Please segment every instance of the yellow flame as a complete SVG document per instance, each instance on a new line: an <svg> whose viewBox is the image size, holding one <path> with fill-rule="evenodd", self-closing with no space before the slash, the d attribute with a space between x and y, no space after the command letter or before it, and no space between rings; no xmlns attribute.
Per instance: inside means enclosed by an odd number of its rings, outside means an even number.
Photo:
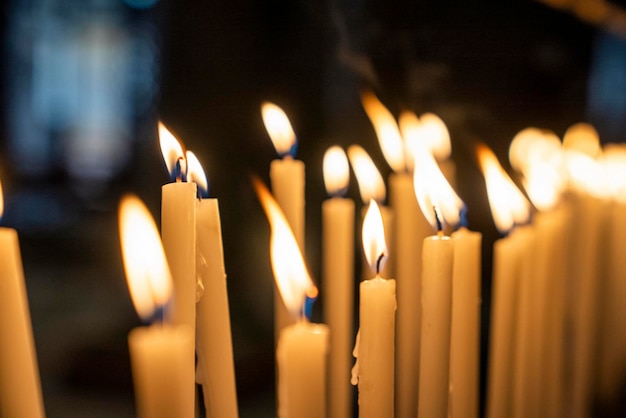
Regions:
<svg viewBox="0 0 626 418"><path fill-rule="evenodd" d="M158 128L161 151L168 170L170 174L174 174L176 167L177 160L184 159L184 154L182 146L178 140L168 129L163 123L159 121Z"/></svg>
<svg viewBox="0 0 626 418"><path fill-rule="evenodd" d="M421 122L416 114L411 111L404 111L399 114L398 123L400 131L404 140L405 148L405 158L408 171L413 171L415 163L413 156L414 153L413 148L420 146L428 148L426 144L426 138L423 131Z"/></svg>
<svg viewBox="0 0 626 418"><path fill-rule="evenodd" d="M147 319L152 315L157 307L165 305L170 297L172 290L171 276L163 248L155 222L145 205L137 196L128 195L122 198L119 208L119 232L124 266L128 285L132 300L136 310L140 317Z"/></svg>
<svg viewBox="0 0 626 418"><path fill-rule="evenodd" d="M371 198L364 218L362 228L362 237L363 249L370 268L375 273L381 272L388 257L382 215L379 207L376 201Z"/></svg>
<svg viewBox="0 0 626 418"><path fill-rule="evenodd" d="M360 145L351 145L347 151L348 157L356 177L363 203L367 204L372 198L378 202L384 202L386 195L386 188L382 177L372 160L365 150Z"/></svg>
<svg viewBox="0 0 626 418"><path fill-rule="evenodd" d="M608 144L604 147L602 162L605 171L608 190L612 198L621 201L626 201L626 144Z"/></svg>
<svg viewBox="0 0 626 418"><path fill-rule="evenodd" d="M459 222L459 213L463 203L444 176L430 151L422 147L414 147L413 150L415 162L414 181L414 190L419 206L428 222L435 228L437 228L437 217L440 217L440 222L454 225Z"/></svg>
<svg viewBox="0 0 626 418"><path fill-rule="evenodd" d="M289 153L292 147L296 142L296 136L292 128L290 121L284 111L278 106L269 102L264 102L261 107L263 122L277 153L281 156L283 156Z"/></svg>
<svg viewBox="0 0 626 418"><path fill-rule="evenodd" d="M609 188L605 176L604 168L599 160L591 157L587 154L574 150L567 150L565 155L567 170L569 177L570 184L576 189L598 197L606 197L609 192Z"/></svg>
<svg viewBox="0 0 626 418"><path fill-rule="evenodd" d="M317 296L317 288L313 283L305 264L303 257L294 235L280 207L268 189L258 178L254 177L253 182L257 195L266 215L271 228L270 247L271 263L276 284L282 299L289 312L295 317L301 316L306 296L313 297Z"/></svg>
<svg viewBox="0 0 626 418"><path fill-rule="evenodd" d="M323 173L325 186L328 194L333 195L339 193L347 188L349 183L349 165L347 157L343 149L338 146L332 146L325 152L323 160Z"/></svg>
<svg viewBox="0 0 626 418"><path fill-rule="evenodd" d="M595 128L589 124L580 122L573 125L568 128L564 135L563 142L563 147L567 150L576 151L586 155L592 158L596 158L600 155L601 149L599 135Z"/></svg>
<svg viewBox="0 0 626 418"><path fill-rule="evenodd" d="M200 190L206 193L208 190L208 182L207 177L201 164L198 159L192 151L186 151L186 158L188 166L188 172L187 177L189 182L195 182Z"/></svg>
<svg viewBox="0 0 626 418"><path fill-rule="evenodd" d="M443 161L449 158L451 154L451 144L450 135L446 125L440 117L432 113L424 113L419 119L421 123L423 134L426 138L429 149L437 161Z"/></svg>
<svg viewBox="0 0 626 418"><path fill-rule="evenodd" d="M510 177L506 173L500 164L496 156L488 147L481 145L477 151L480 164L485 179L488 197L491 210L495 225L499 231L504 232L508 231L518 224L527 222L530 212L529 203Z"/></svg>
<svg viewBox="0 0 626 418"><path fill-rule="evenodd" d="M531 201L536 208L542 211L548 210L556 205L559 200L560 195L564 188L564 183L563 178L557 167L540 160L537 160L526 169L522 183Z"/></svg>
<svg viewBox="0 0 626 418"><path fill-rule="evenodd" d="M395 119L391 113L376 96L374 93L368 91L361 93L361 101L365 111L369 118L375 130L384 157L392 169L396 172L401 172L406 170L406 166L404 154L404 147L402 137Z"/></svg>

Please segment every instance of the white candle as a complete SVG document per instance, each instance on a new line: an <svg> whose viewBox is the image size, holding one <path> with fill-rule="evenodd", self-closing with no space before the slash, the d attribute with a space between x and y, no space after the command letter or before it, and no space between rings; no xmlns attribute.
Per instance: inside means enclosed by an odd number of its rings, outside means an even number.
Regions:
<svg viewBox="0 0 626 418"><path fill-rule="evenodd" d="M162 153L167 166L170 173L176 175L176 181L162 186L161 219L161 230L163 245L173 279L175 297L171 305L166 312L166 322L175 325L185 325L191 329L192 335L192 346L186 357L187 361L183 371L188 380L184 386L189 402L194 403L195 393L195 350L196 300L197 279L196 274L196 211L197 187L195 183L180 181L186 174L186 161L180 143L167 129L164 125L159 123L159 134Z"/></svg>
<svg viewBox="0 0 626 418"><path fill-rule="evenodd" d="M376 274L375 278L363 281L360 285L360 326L354 354L357 359L353 371L352 384L358 384L358 392L359 418L394 417L394 340L396 300L395 280L382 278L379 273L385 261L387 253L381 212L375 202L371 200L363 224L363 245L372 269Z"/></svg>
<svg viewBox="0 0 626 418"><path fill-rule="evenodd" d="M324 418L326 414L326 359L328 351L328 327L320 324L310 324L306 318L305 305L306 298L317 298L317 289L313 283L306 268L302 254L289 225L277 202L261 181L255 178L254 183L255 189L271 226L270 250L272 267L278 291L290 315L296 319L295 323L282 329L278 336L277 347L278 393L278 417L283 418Z"/></svg>
<svg viewBox="0 0 626 418"><path fill-rule="evenodd" d="M194 398L189 399L187 387L189 378L186 368L188 362L189 352L193 353L193 330L185 324L179 325L167 325L155 324L151 326L135 328L129 333L129 347L136 398L137 413L140 418L194 417ZM124 265L130 293L137 312L145 321L166 304L170 297L172 289L171 276L155 223L145 205L136 196L126 196L121 200L119 214L120 238Z"/></svg>
<svg viewBox="0 0 626 418"><path fill-rule="evenodd" d="M354 336L353 312L354 302L354 216L355 212L354 201L340 196L347 190L349 179L349 166L344 151L339 147L330 147L324 157L324 179L327 191L332 197L322 204L322 233L323 237L322 258L322 286L324 298L323 309L324 320L328 325L330 332L330 345L327 394L328 402L328 414L330 418L352 417L352 388L349 381L351 362L351 346Z"/></svg>
<svg viewBox="0 0 626 418"><path fill-rule="evenodd" d="M0 287L0 416L7 417L31 417L36 418L45 416L35 348L33 339L31 322L21 257L17 232L10 228L0 228ZM0 218L3 211L3 202L2 189L0 184Z"/></svg>
<svg viewBox="0 0 626 418"><path fill-rule="evenodd" d="M221 225L218 199L214 198L198 200L196 224L197 232L197 250L199 269L198 273L204 288L197 305L196 343L198 358L197 372L203 392L205 409L208 417L237 418L238 413L230 317L226 277L223 253ZM206 193L208 188L208 182L201 166L194 153L187 151L187 160L189 164L190 180L196 182L199 189Z"/></svg>
<svg viewBox="0 0 626 418"><path fill-rule="evenodd" d="M481 250L482 234L467 229L463 227L452 234L454 242L454 253L452 287L451 353L450 364L450 417L455 418L461 417L474 418L478 417L480 342L481 269Z"/></svg>
<svg viewBox="0 0 626 418"><path fill-rule="evenodd" d="M268 133L277 152L283 158L272 161L270 167L270 178L272 192L287 220L292 230L300 249L304 252L305 238L305 166L303 162L294 158L297 141L296 136L286 115L282 109L273 103L264 102L262 106L262 114L264 123ZM275 288L274 296L275 318L275 338L277 338L281 329L290 324L294 323L294 318L289 314Z"/></svg>

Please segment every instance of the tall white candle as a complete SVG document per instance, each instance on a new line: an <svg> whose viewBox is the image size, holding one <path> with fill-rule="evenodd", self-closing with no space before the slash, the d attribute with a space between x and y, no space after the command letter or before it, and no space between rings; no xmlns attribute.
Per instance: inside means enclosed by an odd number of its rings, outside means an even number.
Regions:
<svg viewBox="0 0 626 418"><path fill-rule="evenodd" d="M193 353L193 330L185 324L175 325L157 323L150 326L134 328L129 335L129 348L136 398L137 413L140 418L158 418L173 417L190 418L194 416L194 400L189 398L187 389L189 377L186 369L189 353ZM125 270L129 288L134 305L139 315L146 321L162 308L169 300L172 290L171 275L154 220L141 200L134 196L126 196L121 201L119 211L120 240Z"/></svg>
<svg viewBox="0 0 626 418"><path fill-rule="evenodd" d="M322 233L323 237L322 258L322 288L324 297L323 310L324 320L328 325L330 332L330 345L327 394L328 402L328 414L330 418L352 417L352 388L349 381L351 362L351 346L354 336L353 312L354 304L354 216L355 212L354 201L340 196L347 190L349 179L349 166L345 154L341 148L336 146L328 149L324 157L324 180L328 194L333 196L322 203Z"/></svg>
<svg viewBox="0 0 626 418"><path fill-rule="evenodd" d="M0 287L0 416L7 417L31 417L36 418L45 416L35 348L21 257L17 232L10 228L0 228ZM3 203L2 188L0 184L0 218L3 211Z"/></svg>
<svg viewBox="0 0 626 418"><path fill-rule="evenodd" d="M317 297L317 289L310 278L301 252L289 225L277 202L261 181L255 178L254 185L271 227L270 250L272 267L278 291L290 315L297 319L294 324L284 327L279 334L277 344L278 396L278 417L283 418L324 418L326 414L326 359L328 352L328 327L322 324L310 324L306 318L306 299Z"/></svg>
<svg viewBox="0 0 626 418"><path fill-rule="evenodd" d="M161 219L161 230L163 245L173 279L175 297L171 306L166 309L166 322L175 325L186 325L192 331L192 343L183 371L187 379L184 387L188 398L187 402L194 403L195 395L195 337L196 315L196 290L197 286L196 267L196 213L197 187L195 183L181 181L186 175L186 160L180 143L161 122L159 128L160 145L169 173L175 175L176 181L162 186Z"/></svg>
<svg viewBox="0 0 626 418"><path fill-rule="evenodd" d="M196 344L198 357L198 373L202 387L206 412L208 417L237 418L238 414L229 305L223 251L221 225L218 198L201 198L198 202L196 223L197 233L197 252L199 269L198 273L204 289L197 304ZM194 154L188 150L186 155L189 167L189 180L195 182L200 190L206 194L208 190L208 182L203 169Z"/></svg>
<svg viewBox="0 0 626 418"><path fill-rule="evenodd" d="M394 417L394 340L396 300L395 280L382 278L379 273L386 259L387 251L382 216L375 201L371 199L363 224L363 245L371 267L376 275L373 279L363 281L360 285L360 303L359 312L360 324L355 351L356 363L353 369L352 384L358 384L359 418Z"/></svg>
<svg viewBox="0 0 626 418"><path fill-rule="evenodd" d="M264 123L267 131L277 152L282 159L273 160L270 165L270 178L272 193L282 210L292 230L300 249L304 252L305 247L305 166L303 162L295 159L295 150L297 146L297 140L288 118L282 109L273 103L264 102L261 109ZM277 338L280 330L286 326L295 322L294 318L289 314L275 288L274 296L275 318L275 337Z"/></svg>

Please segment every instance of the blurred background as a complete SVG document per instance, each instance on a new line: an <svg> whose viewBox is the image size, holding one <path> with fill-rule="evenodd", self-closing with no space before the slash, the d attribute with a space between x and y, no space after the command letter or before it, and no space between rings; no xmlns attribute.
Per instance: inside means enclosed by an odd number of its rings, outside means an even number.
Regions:
<svg viewBox="0 0 626 418"><path fill-rule="evenodd" d="M448 126L458 173L458 192L467 204L470 228L483 232L483 367L486 356L491 278L491 246L498 236L489 213L483 179L474 161L474 143L481 140L493 148L506 167L509 142L518 131L531 125L552 130L560 137L571 124L584 120L595 125L603 142L622 142L626 131L626 23L621 2L606 3L600 0L490 1L329 0L316 2L287 0L208 2L185 0L9 0L2 3L0 173L7 206L1 224L18 229L46 407L48 417L131 417L135 415L127 342L128 330L141 324L132 307L122 269L117 228L117 204L122 193L131 191L143 198L158 221L160 214L160 186L169 181L160 153L156 131L157 121L162 120L200 159L210 180L210 196L219 198L232 321L240 417L275 417L272 282L268 251L269 227L248 180L252 172L268 182L269 162L277 157L261 120L260 103L268 99L285 109L299 138L298 158L305 162L307 179L306 259L314 279L320 277L320 203L326 198L322 180L322 155L330 145L362 144L386 177L389 171L358 96L362 88L372 88L396 116L401 109L437 113ZM619 400L595 406L594 416L621 416ZM348 195L360 203L354 179ZM313 317L320 320L321 295Z"/></svg>

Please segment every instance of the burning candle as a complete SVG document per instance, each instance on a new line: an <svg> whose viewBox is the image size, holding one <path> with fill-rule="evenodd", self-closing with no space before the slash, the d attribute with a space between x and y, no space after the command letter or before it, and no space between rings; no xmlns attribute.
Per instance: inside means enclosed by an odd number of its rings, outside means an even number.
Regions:
<svg viewBox="0 0 626 418"><path fill-rule="evenodd" d="M181 144L163 124L159 122L159 135L161 150L169 173L176 181L162 186L161 225L161 231L164 249L172 275L175 298L166 313L166 321L175 325L185 325L192 330L192 344L184 365L184 372L188 379L184 387L188 398L187 402L194 403L195 393L195 381L194 377L195 363L196 293L197 284L196 269L196 212L197 188L196 183L186 181L187 171L187 163Z"/></svg>
<svg viewBox="0 0 626 418"><path fill-rule="evenodd" d="M389 176L389 202L395 216L394 241L394 270L397 283L397 308L395 376L395 418L413 418L417 410L417 400L419 376L421 310L419 303L414 303L421 298L421 258L415 255L421 253L424 238L430 234L431 228L419 209L413 190L413 180L410 172L413 168L411 154L405 150L405 144L395 120L389 111L373 93L365 92L361 97L363 106L374 127L384 156L393 171Z"/></svg>
<svg viewBox="0 0 626 418"><path fill-rule="evenodd" d="M31 322L18 237L16 230L2 227L0 231L0 296L0 363L0 416L7 417L31 417L36 418L45 416L35 348L33 339ZM0 186L0 218L4 208L1 183Z"/></svg>
<svg viewBox="0 0 626 418"><path fill-rule="evenodd" d="M228 295L223 253L221 226L218 199L200 197L196 213L198 272L202 282L203 292L197 304L196 344L198 357L197 374L200 378L198 382L202 385L205 409L208 417L237 418L238 413ZM189 173L189 181L195 182L201 194L208 194L208 181L200 163L192 152L186 151Z"/></svg>
<svg viewBox="0 0 626 418"><path fill-rule="evenodd" d="M364 218L362 232L363 247L370 266L376 277L363 281L360 285L360 326L354 351L356 361L352 374L352 384L358 384L359 418L394 417L394 338L396 301L395 280L382 278L380 274L387 257L387 250L382 216L377 203L372 198Z"/></svg>
<svg viewBox="0 0 626 418"><path fill-rule="evenodd" d="M322 204L323 242L322 255L323 263L323 270L324 317L330 331L329 375L327 392L328 400L328 412L330 418L352 417L352 389L347 378L350 374L351 344L354 337L353 312L354 298L354 202L350 199L342 197L348 188L349 180L349 164L343 149L334 145L325 152L323 163L324 180L327 192L331 197Z"/></svg>
<svg viewBox="0 0 626 418"><path fill-rule="evenodd" d="M387 247L393 247L389 244L393 242L394 218L393 209L382 205L386 198L386 191L385 184L380 173L376 167L368 153L360 145L351 145L346 151L357 181L361 197L364 205L368 205L372 199L378 203L382 216L385 236L387 241ZM385 263L383 268L380 272L382 276L387 277L392 276L393 270L392 266L393 260L393 256L389 256L389 262ZM362 277L365 278L369 277L369 269L367 260L367 256L364 252L363 259ZM365 207L361 213L364 217Z"/></svg>
<svg viewBox="0 0 626 418"><path fill-rule="evenodd" d="M514 415L514 410L520 405L514 404L514 398L518 398L522 387L514 384L513 370L518 371L523 362L515 357L515 347L521 344L520 339L529 330L526 326L517 322L520 317L528 317L519 307L526 306L527 294L522 284L529 281L530 269L526 254L529 254L533 236L528 227L518 227L505 238L496 241L494 245L493 263L491 325L488 373L487 416L491 418ZM481 146L478 151L481 168L484 174L491 211L497 228L502 232L510 231L517 224L523 224L527 222L529 214L529 205L526 199L503 169L492 151L485 146Z"/></svg>
<svg viewBox="0 0 626 418"><path fill-rule="evenodd" d="M188 397L187 389L189 377L186 368L189 352L193 352L193 331L186 325L157 324L135 328L130 333L128 339L136 398L137 413L140 418L194 417L194 401ZM137 313L145 321L161 311L169 301L172 290L171 275L154 220L141 200L134 196L125 196L120 203L119 214L120 241L125 271L130 293Z"/></svg>
<svg viewBox="0 0 626 418"><path fill-rule="evenodd" d="M272 103L264 102L261 108L264 124L276 151L281 158L272 161L270 167L270 178L272 192L287 220L292 230L300 249L304 252L305 244L305 166L303 162L295 159L295 155L297 147L297 139L287 116L281 108ZM275 288L274 296L275 316L275 337L277 338L280 330L295 321L287 311Z"/></svg>
<svg viewBox="0 0 626 418"><path fill-rule="evenodd" d="M306 317L306 301L317 297L317 290L310 277L294 235L277 202L261 181L254 177L253 184L271 227L270 250L272 268L279 294L283 301L288 312L294 319L294 323L282 329L279 335L276 352L278 371L278 418L322 418L326 416L326 360L328 349L328 326L321 324L312 324Z"/></svg>
<svg viewBox="0 0 626 418"><path fill-rule="evenodd" d="M415 159L414 188L418 203L425 217L438 230L437 234L424 239L422 258L422 313L418 413L421 418L436 417L447 417L448 411L452 298L452 280L454 253L454 241L443 235L443 221L455 224L459 222L459 209L462 203L441 172L431 154L425 150L421 152L414 152Z"/></svg>

